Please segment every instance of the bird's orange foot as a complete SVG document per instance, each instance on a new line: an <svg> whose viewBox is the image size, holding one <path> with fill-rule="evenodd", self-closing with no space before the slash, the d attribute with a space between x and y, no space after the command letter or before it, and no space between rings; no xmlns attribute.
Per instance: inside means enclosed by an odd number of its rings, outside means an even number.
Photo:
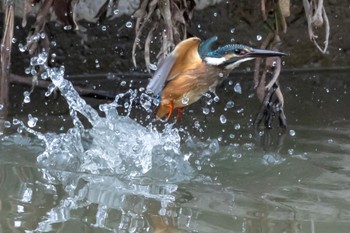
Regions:
<svg viewBox="0 0 350 233"><path fill-rule="evenodd" d="M169 105L168 103L169 110L166 120L167 122L169 120L173 112L174 106L173 101L170 101Z"/></svg>

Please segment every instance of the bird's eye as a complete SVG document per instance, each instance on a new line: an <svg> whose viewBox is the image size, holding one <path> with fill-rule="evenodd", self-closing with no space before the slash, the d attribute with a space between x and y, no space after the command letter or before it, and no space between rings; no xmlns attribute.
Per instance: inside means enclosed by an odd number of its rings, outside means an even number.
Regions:
<svg viewBox="0 0 350 233"><path fill-rule="evenodd" d="M248 52L244 49L238 49L238 48L234 50L235 54L242 55L246 54Z"/></svg>
<svg viewBox="0 0 350 233"><path fill-rule="evenodd" d="M234 49L234 51L236 54L240 54L242 50L240 49Z"/></svg>

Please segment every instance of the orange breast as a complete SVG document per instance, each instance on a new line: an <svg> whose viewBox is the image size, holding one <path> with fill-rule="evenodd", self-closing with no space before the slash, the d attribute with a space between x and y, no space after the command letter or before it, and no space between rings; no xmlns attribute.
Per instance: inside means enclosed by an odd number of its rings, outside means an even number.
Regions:
<svg viewBox="0 0 350 233"><path fill-rule="evenodd" d="M208 66L202 62L193 68L185 70L182 72L178 73L176 77L169 81L163 90L161 98L161 102L159 108L157 112L157 117L162 117L169 112L170 108L169 105L172 104L174 109L178 108L182 108L187 106L197 101L201 98L203 94L216 87L216 86L225 78L218 74L222 71L215 67Z"/></svg>

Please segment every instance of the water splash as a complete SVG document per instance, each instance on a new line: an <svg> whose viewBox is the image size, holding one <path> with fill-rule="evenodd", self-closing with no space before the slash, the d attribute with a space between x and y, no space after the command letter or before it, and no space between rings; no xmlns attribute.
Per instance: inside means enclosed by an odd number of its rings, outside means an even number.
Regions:
<svg viewBox="0 0 350 233"><path fill-rule="evenodd" d="M45 67L46 71L44 76L50 78L52 82L46 95L51 93L53 89L59 89L62 96L65 98L70 110L69 112L75 126L65 133L59 134L51 133L43 134L36 132L33 128L37 120L30 115L28 122L28 127L21 123L21 127L44 141L45 145L45 151L37 157L38 163L46 167L53 167L71 171L86 172L94 174L117 174L129 179L135 177L144 175L151 170L154 164L162 167L163 171L169 171L163 174L166 178L178 177L181 173L176 169L182 169L183 165L177 161L182 159L180 155L180 138L178 130L172 128L170 124L165 128L163 132L159 132L150 125L147 127L142 126L128 117L132 109L133 102L137 95L137 91L133 90L117 95L114 101L109 104L101 104L100 109L107 117L100 117L98 112L89 105L82 99L69 81L64 78L64 67L56 68ZM85 129L77 114L82 114L92 125L92 129ZM119 107L127 108L128 116L120 116L116 109ZM120 106L120 99L127 95L130 99ZM146 101L145 104L148 109L150 99L143 96Z"/></svg>
<svg viewBox="0 0 350 233"><path fill-rule="evenodd" d="M82 124L77 116L77 112L81 113L82 115L86 117L88 121L92 124L92 126L96 125L101 119L98 114L96 110L89 105L85 103L87 102L81 98L78 93L73 87L72 83L65 79L64 78L64 67L62 66L59 68L46 68L46 72L48 76L51 80L55 87L59 89L61 93L61 95L65 98L70 109L70 114L73 119L74 125L79 128L82 128Z"/></svg>
<svg viewBox="0 0 350 233"><path fill-rule="evenodd" d="M159 200L160 205L159 214L166 212L169 204L175 200L174 193L177 189L176 182L192 179L193 171L187 159L182 156L180 149L180 137L179 130L167 124L164 130L159 132L151 124L145 127L128 117L132 110L133 103L139 94L137 90L130 90L125 93L118 94L112 103L99 105L100 113L86 103L79 95L70 82L64 78L64 67L52 68L43 65L48 56L40 56L32 59L32 66L41 66L44 71L39 77L52 80L52 83L45 95L49 96L55 89L59 90L69 106L69 113L74 126L63 133L41 133L34 130L38 119L29 114L27 124L17 119L13 119L13 124L17 126L19 132L26 131L32 134L44 143L44 150L36 159L39 166L45 168L43 177L49 185L54 180L55 185L61 184L67 194L67 198L62 200L55 206L47 212L45 217L39 224L36 230L42 232L51 231L54 223L64 222L68 220L71 211L84 207L92 203L98 203L95 227L102 228L106 226L104 210L111 207L112 202L123 212L123 206L127 204L135 205L133 196L141 196L142 200L147 199ZM126 224L137 231L144 229L146 221L142 219L148 203L146 201L144 209L134 213L122 213L122 217L129 220L125 222L121 220L120 229L124 229ZM143 107L149 112L154 100L143 93ZM78 113L85 117L91 125L90 129L85 128ZM126 116L122 116L117 113L120 108L127 112ZM99 200L101 195L105 195L103 200ZM128 203L127 198L132 198ZM83 182L83 186L77 185ZM127 96L128 100L122 99ZM102 113L106 116L101 117Z"/></svg>

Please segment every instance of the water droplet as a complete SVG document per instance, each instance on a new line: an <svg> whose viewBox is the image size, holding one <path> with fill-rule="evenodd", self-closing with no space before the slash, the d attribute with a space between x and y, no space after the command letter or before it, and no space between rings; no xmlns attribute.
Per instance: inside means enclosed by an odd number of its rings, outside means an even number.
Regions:
<svg viewBox="0 0 350 233"><path fill-rule="evenodd" d="M266 165L274 165L281 164L284 160L285 162L285 159L280 157L280 156L274 154L270 154L268 153L264 155L262 159L262 163Z"/></svg>
<svg viewBox="0 0 350 233"><path fill-rule="evenodd" d="M159 211L159 215L161 216L165 216L166 214L166 209L165 208L161 208Z"/></svg>
<svg viewBox="0 0 350 233"><path fill-rule="evenodd" d="M219 96L216 95L214 98L215 103L216 102L219 102L220 99Z"/></svg>
<svg viewBox="0 0 350 233"><path fill-rule="evenodd" d="M1 111L4 107L4 105L2 104L0 104L0 109Z"/></svg>
<svg viewBox="0 0 350 233"><path fill-rule="evenodd" d="M27 123L30 128L35 127L38 120L38 118L36 117L34 117L30 114L28 114L28 122Z"/></svg>
<svg viewBox="0 0 350 233"><path fill-rule="evenodd" d="M328 139L328 143L332 144L333 142L334 144L334 140L332 139Z"/></svg>
<svg viewBox="0 0 350 233"><path fill-rule="evenodd" d="M239 94L242 94L242 89L240 83L236 83L236 85L234 87L234 91Z"/></svg>
<svg viewBox="0 0 350 233"><path fill-rule="evenodd" d="M18 47L20 51L21 52L25 52L26 50L26 46L24 46L21 42L20 44L19 42Z"/></svg>
<svg viewBox="0 0 350 233"><path fill-rule="evenodd" d="M44 65L47 60L48 54L45 52L40 53L38 56L36 56L32 57L30 60L30 65L33 66Z"/></svg>
<svg viewBox="0 0 350 233"><path fill-rule="evenodd" d="M182 99L182 104L184 105L188 105L189 101L189 98L187 96L183 96Z"/></svg>
<svg viewBox="0 0 350 233"><path fill-rule="evenodd" d="M295 136L296 134L296 132L295 131L291 129L290 131L289 129L289 135L291 136Z"/></svg>
<svg viewBox="0 0 350 233"><path fill-rule="evenodd" d="M72 26L71 25L67 25L63 27L65 31L66 30L71 30L72 28Z"/></svg>
<svg viewBox="0 0 350 233"><path fill-rule="evenodd" d="M127 21L129 22L126 22L125 26L128 28L132 28L133 27L133 23L131 21Z"/></svg>
<svg viewBox="0 0 350 233"><path fill-rule="evenodd" d="M142 93L140 97L140 101L141 105L146 111L151 112L152 112L152 108L151 110L152 104L152 97L144 93Z"/></svg>
<svg viewBox="0 0 350 233"><path fill-rule="evenodd" d="M194 123L194 127L195 129L199 129L200 128L200 124L199 121L195 121Z"/></svg>
<svg viewBox="0 0 350 233"><path fill-rule="evenodd" d="M239 123L236 123L234 126L235 131L236 130L239 130L241 127Z"/></svg>
<svg viewBox="0 0 350 233"><path fill-rule="evenodd" d="M29 75L31 72L31 67L30 69L29 67L25 69L25 73Z"/></svg>
<svg viewBox="0 0 350 233"><path fill-rule="evenodd" d="M107 27L106 26L102 26L101 29L102 31L106 31L107 29Z"/></svg>
<svg viewBox="0 0 350 233"><path fill-rule="evenodd" d="M37 57L31 57L30 61L30 65L33 66L37 65Z"/></svg>
<svg viewBox="0 0 350 233"><path fill-rule="evenodd" d="M209 108L205 108L204 106L203 110L203 114L208 115L210 111L210 109Z"/></svg>
<svg viewBox="0 0 350 233"><path fill-rule="evenodd" d="M31 69L30 75L31 74L33 76L34 76L38 73L37 72L35 69Z"/></svg>
<svg viewBox="0 0 350 233"><path fill-rule="evenodd" d="M212 96L208 93L204 93L203 96L207 97L205 98L210 98Z"/></svg>
<svg viewBox="0 0 350 233"><path fill-rule="evenodd" d="M48 77L47 72L43 72L40 76L42 80L43 79L44 80L48 79Z"/></svg>
<svg viewBox="0 0 350 233"><path fill-rule="evenodd" d="M156 71L158 67L156 66L158 65L153 64L149 64L149 66L148 66L150 70Z"/></svg>
<svg viewBox="0 0 350 233"><path fill-rule="evenodd" d="M289 155L293 155L294 153L294 149L288 149L288 153Z"/></svg>
<svg viewBox="0 0 350 233"><path fill-rule="evenodd" d="M199 28L201 28L201 25L199 24L196 26Z"/></svg>
<svg viewBox="0 0 350 233"><path fill-rule="evenodd" d="M220 122L223 124L225 124L227 121L226 117L223 115L221 115L220 118Z"/></svg>
<svg viewBox="0 0 350 233"><path fill-rule="evenodd" d="M16 38L12 38L11 42L14 43L16 43L17 39Z"/></svg>
<svg viewBox="0 0 350 233"><path fill-rule="evenodd" d="M234 140L235 136L234 134L230 134L229 136L232 140L233 138Z"/></svg>
<svg viewBox="0 0 350 233"><path fill-rule="evenodd" d="M126 85L126 81L121 81L120 84L121 86L125 86Z"/></svg>
<svg viewBox="0 0 350 233"><path fill-rule="evenodd" d="M13 126L14 125L18 125L21 124L21 121L16 118L15 117L12 121Z"/></svg>
<svg viewBox="0 0 350 233"><path fill-rule="evenodd" d="M232 33L236 32L235 31L235 28L233 28L229 31Z"/></svg>
<svg viewBox="0 0 350 233"><path fill-rule="evenodd" d="M229 101L226 103L226 107L227 109L235 107L234 106L234 101Z"/></svg>
<svg viewBox="0 0 350 233"><path fill-rule="evenodd" d="M129 105L129 103L127 102L124 103L124 108L127 109L128 109Z"/></svg>
<svg viewBox="0 0 350 233"><path fill-rule="evenodd" d="M51 95L55 89L57 87L53 84L51 82L48 86L48 90L45 92L45 96L47 97Z"/></svg>
<svg viewBox="0 0 350 233"><path fill-rule="evenodd" d="M44 52L43 52L39 54L38 57L37 61L38 65L44 65L46 62L48 57L48 53Z"/></svg>
<svg viewBox="0 0 350 233"><path fill-rule="evenodd" d="M31 101L30 97L30 93L28 91L24 91L23 95L24 97L23 103L24 102L25 103L29 103Z"/></svg>
<svg viewBox="0 0 350 233"><path fill-rule="evenodd" d="M113 11L114 16L115 15L119 14L119 9L117 9Z"/></svg>
<svg viewBox="0 0 350 233"><path fill-rule="evenodd" d="M241 108L237 110L237 113L242 113L244 110L244 108Z"/></svg>
<svg viewBox="0 0 350 233"><path fill-rule="evenodd" d="M5 128L10 128L11 126L11 122L7 121L3 121L5 122L3 123Z"/></svg>
<svg viewBox="0 0 350 233"><path fill-rule="evenodd" d="M261 41L262 37L261 35L257 35L256 37L257 41Z"/></svg>
<svg viewBox="0 0 350 233"><path fill-rule="evenodd" d="M217 17L218 13L217 15L217 12L214 12L213 16L216 17Z"/></svg>
<svg viewBox="0 0 350 233"><path fill-rule="evenodd" d="M232 154L232 157L235 158L239 159L243 156L242 155L241 153L236 153Z"/></svg>

